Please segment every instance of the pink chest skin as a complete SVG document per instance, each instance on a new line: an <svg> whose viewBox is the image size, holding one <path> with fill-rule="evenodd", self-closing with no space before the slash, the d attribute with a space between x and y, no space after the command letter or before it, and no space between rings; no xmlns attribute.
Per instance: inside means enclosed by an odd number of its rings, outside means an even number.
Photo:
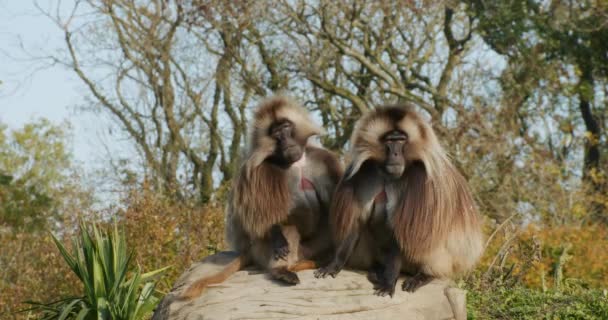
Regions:
<svg viewBox="0 0 608 320"><path fill-rule="evenodd" d="M305 166L307 161L306 156L306 154L304 154L301 159L294 163L292 166L299 169L299 174L301 178L300 177L299 189L303 191L315 191L314 186L311 180L307 179L304 175L303 169Z"/></svg>
<svg viewBox="0 0 608 320"><path fill-rule="evenodd" d="M387 195L385 190L384 189L379 193L377 194L374 200L375 203L386 203L387 201Z"/></svg>
<svg viewBox="0 0 608 320"><path fill-rule="evenodd" d="M312 182L308 179L303 176L302 177L300 183L300 189L304 191L314 190L314 186Z"/></svg>

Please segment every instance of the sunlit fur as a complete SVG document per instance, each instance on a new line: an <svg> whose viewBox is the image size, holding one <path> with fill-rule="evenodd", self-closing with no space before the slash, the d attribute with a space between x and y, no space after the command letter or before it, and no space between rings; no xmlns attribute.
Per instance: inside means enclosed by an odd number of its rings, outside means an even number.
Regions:
<svg viewBox="0 0 608 320"><path fill-rule="evenodd" d="M388 132L399 129L408 135L408 142L404 148L406 166L403 176L396 182L400 185L396 209L392 212L388 212L389 223L402 250L406 262L420 267L421 271L429 275L439 277L448 277L471 269L482 253L482 236L478 214L474 200L466 181L453 165L443 149L431 127L412 107L399 105L382 107L368 113L358 121L351 139L351 167L347 170L344 180L350 179L358 173L364 163L369 160L383 164L386 152L380 138ZM349 185L341 181L334 197L332 209L332 225L338 242L357 226L364 206L356 197L352 188L340 188Z"/></svg>
<svg viewBox="0 0 608 320"><path fill-rule="evenodd" d="M269 136L269 130L272 124L281 120L289 120L294 124L295 138L299 144L304 145L310 136L320 134L324 131L315 125L309 118L307 111L288 98L279 96L270 99L262 103L256 110L253 117L253 125L251 130L249 148L246 152L246 160L234 182L232 202L233 214L238 215L246 232L253 237L262 237L269 229L273 225L286 220L290 208L291 200L286 171L263 161L275 151L275 140Z"/></svg>
<svg viewBox="0 0 608 320"><path fill-rule="evenodd" d="M293 272L306 269L316 268L316 264L308 259L321 257L330 253L332 244L329 235L327 219L327 208L334 188L342 174L342 168L337 156L325 149L308 145L307 141L310 136L320 134L324 131L313 123L304 109L286 97L274 97L263 102L254 112L250 135L246 149L243 163L234 181L226 209L226 239L231 249L240 253L239 257L230 263L221 272L198 280L185 290L180 298L188 300L198 297L210 285L223 282L232 274L252 262L273 274L273 270L284 269ZM270 126L282 120L292 121L295 141L304 149L303 159L289 168L281 168L266 161L274 152L276 147L276 140L270 137ZM292 196L294 186L289 183L296 169L312 181L320 210L312 210L311 202L301 203ZM289 252L285 259L275 259L267 233L273 225L280 225L282 233L289 245Z"/></svg>

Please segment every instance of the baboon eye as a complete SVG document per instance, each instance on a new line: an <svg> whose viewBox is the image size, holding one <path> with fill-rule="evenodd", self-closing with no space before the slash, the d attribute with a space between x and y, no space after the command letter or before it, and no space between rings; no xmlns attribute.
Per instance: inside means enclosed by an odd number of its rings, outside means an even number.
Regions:
<svg viewBox="0 0 608 320"><path fill-rule="evenodd" d="M280 142L289 139L294 139L295 135L295 129L293 123L288 120L284 119L280 120L274 122L269 129L269 136L276 140Z"/></svg>
<svg viewBox="0 0 608 320"><path fill-rule="evenodd" d="M407 134L401 131L398 130L394 130L384 135L383 140L386 142L393 142L397 143L399 142L406 143L408 139L408 138Z"/></svg>

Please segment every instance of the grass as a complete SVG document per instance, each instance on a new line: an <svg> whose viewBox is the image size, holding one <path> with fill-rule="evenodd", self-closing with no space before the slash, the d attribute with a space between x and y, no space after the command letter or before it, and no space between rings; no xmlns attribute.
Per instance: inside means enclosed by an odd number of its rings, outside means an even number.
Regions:
<svg viewBox="0 0 608 320"><path fill-rule="evenodd" d="M606 290L587 289L577 284L574 284L565 290L560 291L552 290L545 291L523 287L502 287L496 286L483 289L478 288L468 291L468 319L552 319L608 319L608 300Z"/></svg>

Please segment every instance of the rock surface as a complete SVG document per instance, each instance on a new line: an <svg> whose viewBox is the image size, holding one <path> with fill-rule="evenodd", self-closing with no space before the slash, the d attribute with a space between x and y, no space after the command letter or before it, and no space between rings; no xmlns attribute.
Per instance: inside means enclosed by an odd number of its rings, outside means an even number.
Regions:
<svg viewBox="0 0 608 320"><path fill-rule="evenodd" d="M344 270L336 278L316 279L312 270L298 272L302 284L292 287L283 285L268 278L265 273L254 270L244 270L236 273L223 283L212 286L200 297L191 301L183 301L178 298L182 291L199 278L215 273L237 256L232 252L224 252L208 257L196 263L182 275L170 293L164 297L154 314L153 320L210 319L216 320L225 319L452 319L466 319L465 300L465 291L450 287L450 283L436 280L413 293L402 292L400 288L402 278L399 282L394 298L373 296L372 284L367 280L365 272Z"/></svg>

